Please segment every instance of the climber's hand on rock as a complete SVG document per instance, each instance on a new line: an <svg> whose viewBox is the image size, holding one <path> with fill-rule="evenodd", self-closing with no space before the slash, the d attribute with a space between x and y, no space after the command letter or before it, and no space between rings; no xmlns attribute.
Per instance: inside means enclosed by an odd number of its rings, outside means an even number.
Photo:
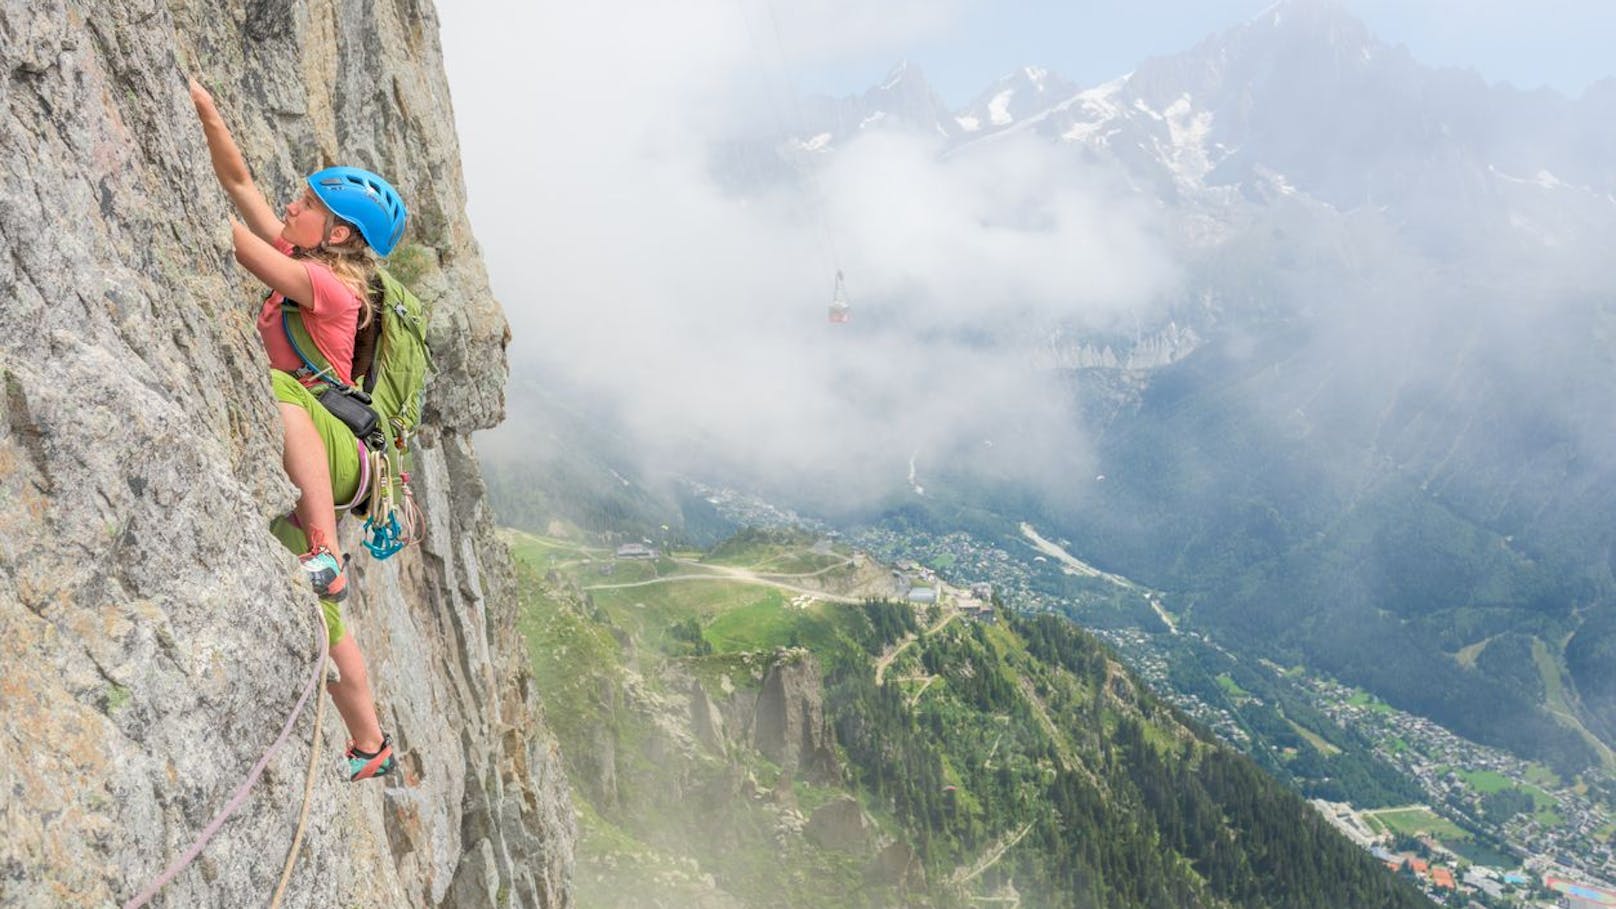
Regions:
<svg viewBox="0 0 1616 909"><path fill-rule="evenodd" d="M188 79L190 96L199 114L217 113L213 99L211 95L193 75Z"/></svg>
<svg viewBox="0 0 1616 909"><path fill-rule="evenodd" d="M196 107L212 165L219 183L230 198L237 212L251 229L248 233L262 239L267 247L284 230L281 220L254 182L246 162L207 89L193 76L188 79L189 92ZM280 286L266 280L274 288ZM238 242L238 253L242 245Z"/></svg>

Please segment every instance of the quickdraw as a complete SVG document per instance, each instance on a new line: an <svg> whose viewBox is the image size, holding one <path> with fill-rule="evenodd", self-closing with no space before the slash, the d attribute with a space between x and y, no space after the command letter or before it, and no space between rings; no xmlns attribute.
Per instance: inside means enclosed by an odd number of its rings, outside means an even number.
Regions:
<svg viewBox="0 0 1616 909"><path fill-rule="evenodd" d="M400 551L406 546L396 512L390 460L384 451L378 451L371 454L373 461L372 473L375 483L370 512L363 526L363 536L362 543L375 559L386 560Z"/></svg>
<svg viewBox="0 0 1616 909"><path fill-rule="evenodd" d="M370 471L374 482L370 514L363 526L362 544L378 561L390 558L412 543L420 541L424 534L424 522L409 485L409 472L399 472L397 485L401 489L402 505L396 499L390 459L383 449L371 453L373 466Z"/></svg>

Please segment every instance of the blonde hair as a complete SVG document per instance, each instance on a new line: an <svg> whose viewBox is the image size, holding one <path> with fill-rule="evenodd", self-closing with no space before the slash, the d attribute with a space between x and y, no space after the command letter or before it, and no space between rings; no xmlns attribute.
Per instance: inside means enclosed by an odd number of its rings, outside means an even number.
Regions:
<svg viewBox="0 0 1616 909"><path fill-rule="evenodd" d="M300 257L318 262L328 268L340 283L352 291L361 302L361 309L356 328L365 329L374 317L374 307L370 293L370 285L377 272L378 261L372 249L353 226L340 220L336 222L350 228L350 238L341 243L326 242L312 249L302 250Z"/></svg>

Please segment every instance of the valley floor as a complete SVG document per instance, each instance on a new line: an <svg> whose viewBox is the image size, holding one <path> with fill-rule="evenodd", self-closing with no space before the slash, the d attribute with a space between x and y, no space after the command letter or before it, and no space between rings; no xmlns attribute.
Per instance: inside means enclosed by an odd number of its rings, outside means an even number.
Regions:
<svg viewBox="0 0 1616 909"><path fill-rule="evenodd" d="M1616 879L1616 812L1597 793L1616 793L1616 775L1595 768L1577 780L1562 780L1545 767L1463 738L1428 719L1399 711L1362 692L1301 670L1270 665L1263 668L1341 728L1351 730L1373 743L1373 752L1419 786L1430 806L1401 805L1401 828L1375 823L1379 810L1359 811L1347 805L1318 802L1322 813L1364 848L1384 851L1398 832L1426 836L1455 863L1475 868L1478 882L1457 886L1486 898L1487 888L1503 889L1505 876L1523 871L1538 879L1555 874L1602 885ZM882 556L941 566L939 573L969 572L993 582L1012 608L1061 612L1059 600L1039 590L1034 578L1039 563L1050 559L1069 575L1097 580L1144 600L1160 621L1160 627L1146 628L1134 622L1094 630L1158 692L1232 744L1249 751L1259 746L1250 723L1241 716L1241 692L1220 703L1174 686L1172 664L1188 647L1216 652L1222 659L1240 659L1201 631L1189 630L1163 608L1160 595L1130 579L1092 567L1025 522L1018 526L1027 548L1019 553L1013 545L987 543L968 534L910 537L875 528L854 538ZM1499 824L1477 809L1481 798L1504 788L1530 794L1534 809ZM1334 749L1318 732L1290 723L1318 749ZM1501 848L1481 849L1474 840L1490 839Z"/></svg>

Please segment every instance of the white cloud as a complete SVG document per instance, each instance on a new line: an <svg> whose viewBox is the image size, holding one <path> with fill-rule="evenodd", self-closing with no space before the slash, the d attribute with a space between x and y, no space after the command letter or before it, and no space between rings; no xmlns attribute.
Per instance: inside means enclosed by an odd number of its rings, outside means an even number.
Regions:
<svg viewBox="0 0 1616 909"><path fill-rule="evenodd" d="M943 160L934 145L911 136L876 133L853 144L834 163L826 181L834 228L847 241L870 295L921 298L932 321L978 327L1008 318L1050 320L1080 317L1091 325L1145 304L1171 281L1172 267L1145 228L1150 213L1107 187L1100 174L1075 164L1063 149L1030 137L1009 137Z"/></svg>
<svg viewBox="0 0 1616 909"><path fill-rule="evenodd" d="M757 52L757 31L770 20L759 5L698 3L677 5L607 4L523 11L517 23L472 5L445 10L444 39L460 128L474 225L513 330L512 359L537 359L607 396L662 464L683 470L720 461L767 476L866 477L860 495L901 481L915 449L927 460L992 447L997 469L1045 472L1082 449L1053 378L1029 368L1023 342L1051 320L1074 317L1101 324L1152 300L1173 277L1148 228L1149 217L1051 146L1010 140L946 159L925 139L881 133L852 142L819 176L767 194L742 197L715 184L710 142L747 131L737 122L767 80L788 81ZM829 56L942 26L950 7L907 2L881 8L837 3L793 8L779 22L793 54ZM825 248L840 250L856 311L848 327L825 324L834 268Z"/></svg>

